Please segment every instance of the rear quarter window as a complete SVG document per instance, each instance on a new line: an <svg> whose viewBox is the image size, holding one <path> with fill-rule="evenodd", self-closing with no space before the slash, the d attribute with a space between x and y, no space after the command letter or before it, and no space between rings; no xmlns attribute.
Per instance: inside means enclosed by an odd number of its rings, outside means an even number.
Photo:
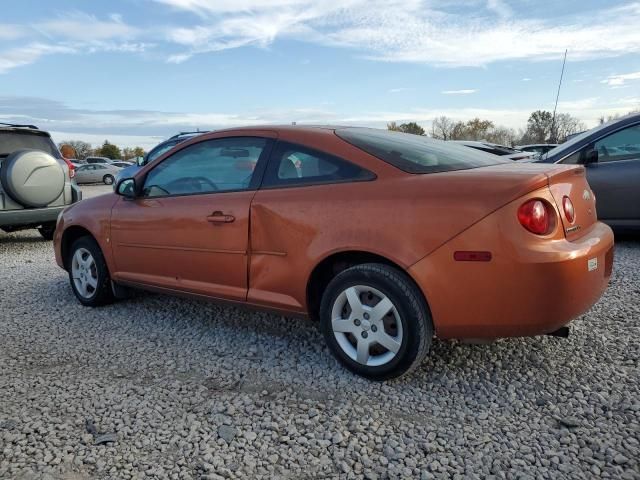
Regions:
<svg viewBox="0 0 640 480"><path fill-rule="evenodd" d="M476 168L504 163L511 163L511 160L503 160L496 156L453 143L437 140L422 136L376 129L351 127L347 128L336 129L335 134L345 141L370 154L408 173L417 174L435 173Z"/></svg>
<svg viewBox="0 0 640 480"><path fill-rule="evenodd" d="M30 149L42 151L51 155L55 158L61 158L60 153L49 136L41 134L35 134L30 132L10 131L4 131L0 130L0 158L6 157L17 150L26 149Z"/></svg>

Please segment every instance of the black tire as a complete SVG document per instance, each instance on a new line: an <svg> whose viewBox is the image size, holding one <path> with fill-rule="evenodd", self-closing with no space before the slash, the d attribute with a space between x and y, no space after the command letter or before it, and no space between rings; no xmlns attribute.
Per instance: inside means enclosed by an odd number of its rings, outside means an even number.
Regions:
<svg viewBox="0 0 640 480"><path fill-rule="evenodd" d="M429 309L420 290L404 272L384 264L369 263L354 266L341 272L330 281L323 295L320 308L320 325L326 341L333 354L346 368L359 375L374 380L386 380L406 374L418 366L425 358L431 345L433 334L433 326ZM371 366L360 363L350 357L339 344L332 326L332 309L339 296L350 287L357 286L369 286L385 295L391 302L398 314L403 333L399 349L391 360L379 366Z"/></svg>
<svg viewBox="0 0 640 480"><path fill-rule="evenodd" d="M108 174L103 177L103 183L107 185L111 185L113 184L115 179L114 178L112 175Z"/></svg>
<svg viewBox="0 0 640 480"><path fill-rule="evenodd" d="M43 224L38 230L40 234L45 240L49 241L53 240L54 235L56 226L56 224L52 222L52 223Z"/></svg>
<svg viewBox="0 0 640 480"><path fill-rule="evenodd" d="M65 260L71 286L73 291L80 303L86 306L96 307L106 305L112 303L114 299L109 272L101 250L96 241L91 236L85 236L78 239L73 243ZM72 264L73 259L78 249L85 249L90 253L94 260L97 277L97 285L91 295L85 297L79 292L73 279Z"/></svg>

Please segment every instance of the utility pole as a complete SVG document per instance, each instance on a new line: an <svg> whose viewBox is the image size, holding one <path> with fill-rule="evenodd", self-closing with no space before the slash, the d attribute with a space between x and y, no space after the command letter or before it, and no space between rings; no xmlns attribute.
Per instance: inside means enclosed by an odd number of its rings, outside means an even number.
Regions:
<svg viewBox="0 0 640 480"><path fill-rule="evenodd" d="M560 92L563 79L563 76L565 68L567 53L568 49L565 49L564 57L562 67L556 98L553 114L550 135L551 133L551 143L557 143L556 120L556 113L559 97Z"/></svg>

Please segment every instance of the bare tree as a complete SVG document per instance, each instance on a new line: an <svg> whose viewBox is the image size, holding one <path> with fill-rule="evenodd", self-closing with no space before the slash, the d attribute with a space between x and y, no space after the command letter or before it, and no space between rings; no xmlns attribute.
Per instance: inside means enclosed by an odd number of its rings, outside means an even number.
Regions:
<svg viewBox="0 0 640 480"><path fill-rule="evenodd" d="M451 135L452 135L455 124L453 120L445 116L441 116L433 120L432 125L431 136L436 139L447 140L451 139Z"/></svg>
<svg viewBox="0 0 640 480"><path fill-rule="evenodd" d="M518 137L518 136L515 130L510 128L504 127L496 127L487 133L486 139L490 142L510 146L514 146Z"/></svg>
<svg viewBox="0 0 640 480"><path fill-rule="evenodd" d="M556 141L561 142L565 141L566 137L573 134L583 131L587 129L586 125L578 119L566 113L556 115L555 130L555 134L554 136Z"/></svg>

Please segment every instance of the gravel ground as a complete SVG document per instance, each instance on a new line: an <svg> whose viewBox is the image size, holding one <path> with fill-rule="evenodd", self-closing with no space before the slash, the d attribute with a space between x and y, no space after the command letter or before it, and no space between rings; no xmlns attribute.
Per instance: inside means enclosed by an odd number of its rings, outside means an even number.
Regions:
<svg viewBox="0 0 640 480"><path fill-rule="evenodd" d="M482 346L436 341L427 362L413 374L390 383L371 383L342 370L326 349L316 323L150 294L100 309L83 308L73 297L65 273L54 264L51 243L42 241L34 230L0 237L0 479L159 478L591 478L640 479L640 240L619 241L612 283L602 301L576 322L570 339L544 338L508 340Z"/></svg>

